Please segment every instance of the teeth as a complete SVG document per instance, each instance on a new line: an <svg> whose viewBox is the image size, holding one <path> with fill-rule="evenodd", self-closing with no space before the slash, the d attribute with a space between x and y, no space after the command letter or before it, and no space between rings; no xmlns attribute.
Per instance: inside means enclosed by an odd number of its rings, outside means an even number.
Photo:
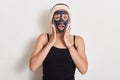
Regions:
<svg viewBox="0 0 120 80"><path fill-rule="evenodd" d="M59 26L58 28L61 30L65 29L64 28L64 26Z"/></svg>
<svg viewBox="0 0 120 80"><path fill-rule="evenodd" d="M63 26L58 26L61 27L65 27Z"/></svg>

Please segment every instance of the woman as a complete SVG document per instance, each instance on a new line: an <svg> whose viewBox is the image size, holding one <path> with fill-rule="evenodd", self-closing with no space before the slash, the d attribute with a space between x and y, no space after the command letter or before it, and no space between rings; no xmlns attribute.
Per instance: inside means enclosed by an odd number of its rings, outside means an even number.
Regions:
<svg viewBox="0 0 120 80"><path fill-rule="evenodd" d="M70 34L71 27L70 26L71 20L71 16L69 7L65 4L61 3L54 5L51 11L50 21L51 21L52 32L50 33L44 33L42 34L38 37L36 46L31 56L30 61L30 67L31 71L35 71L37 68L43 64L43 80L75 80L74 76L76 67L81 72L79 73L84 74L86 73L88 68L88 64L86 55L85 50L85 46L83 38L81 36L75 35Z"/></svg>

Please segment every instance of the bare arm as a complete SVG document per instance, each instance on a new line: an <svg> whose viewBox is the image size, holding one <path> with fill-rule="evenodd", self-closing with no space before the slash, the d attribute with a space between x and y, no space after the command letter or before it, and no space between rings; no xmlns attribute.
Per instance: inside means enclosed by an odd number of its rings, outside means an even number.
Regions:
<svg viewBox="0 0 120 80"><path fill-rule="evenodd" d="M73 46L73 41L72 40L74 39L70 38L70 35L71 25L68 25L68 27L65 32L64 36L64 40L65 44L67 47L69 51L73 61L78 69L81 73L82 74L86 73L88 68L88 64L86 55L85 50L85 46L83 38L79 36L76 36L75 43L77 49L76 50Z"/></svg>
<svg viewBox="0 0 120 80"><path fill-rule="evenodd" d="M52 34L50 38L50 40L47 44L47 39L46 34L44 34L40 35L37 41L36 46L33 52L29 62L29 66L31 70L31 71L35 71L43 62L51 48L54 43L56 39L55 27L53 25L52 28Z"/></svg>
<svg viewBox="0 0 120 80"><path fill-rule="evenodd" d="M70 53L73 60L76 66L81 73L81 74L85 74L86 73L88 68L88 64L85 52L85 48L84 41L80 36L76 36L76 43L77 51L73 46L69 48Z"/></svg>
<svg viewBox="0 0 120 80"><path fill-rule="evenodd" d="M29 65L31 70L31 71L35 71L42 63L47 55L49 50L50 50L51 46L49 43L45 45L47 46L43 47L44 45L44 43L46 39L45 38L45 34L41 34L43 35L40 35L38 39L34 50L30 59Z"/></svg>

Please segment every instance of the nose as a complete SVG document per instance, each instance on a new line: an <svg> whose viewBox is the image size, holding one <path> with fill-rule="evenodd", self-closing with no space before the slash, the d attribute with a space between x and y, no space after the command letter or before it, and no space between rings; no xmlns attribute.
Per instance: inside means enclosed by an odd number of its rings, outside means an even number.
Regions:
<svg viewBox="0 0 120 80"><path fill-rule="evenodd" d="M63 24L65 22L62 21L60 22L59 23L59 24Z"/></svg>
<svg viewBox="0 0 120 80"><path fill-rule="evenodd" d="M62 21L60 22L59 23L63 24L61 23L65 23Z"/></svg>

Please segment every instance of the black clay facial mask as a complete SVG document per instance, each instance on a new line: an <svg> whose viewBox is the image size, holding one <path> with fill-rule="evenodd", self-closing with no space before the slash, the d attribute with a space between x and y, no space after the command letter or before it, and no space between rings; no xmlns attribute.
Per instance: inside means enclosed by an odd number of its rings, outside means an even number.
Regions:
<svg viewBox="0 0 120 80"><path fill-rule="evenodd" d="M53 19L55 27L57 28L59 32L64 32L68 24L68 15L66 11L56 11L54 14L54 21ZM66 17L67 14L67 19Z"/></svg>

